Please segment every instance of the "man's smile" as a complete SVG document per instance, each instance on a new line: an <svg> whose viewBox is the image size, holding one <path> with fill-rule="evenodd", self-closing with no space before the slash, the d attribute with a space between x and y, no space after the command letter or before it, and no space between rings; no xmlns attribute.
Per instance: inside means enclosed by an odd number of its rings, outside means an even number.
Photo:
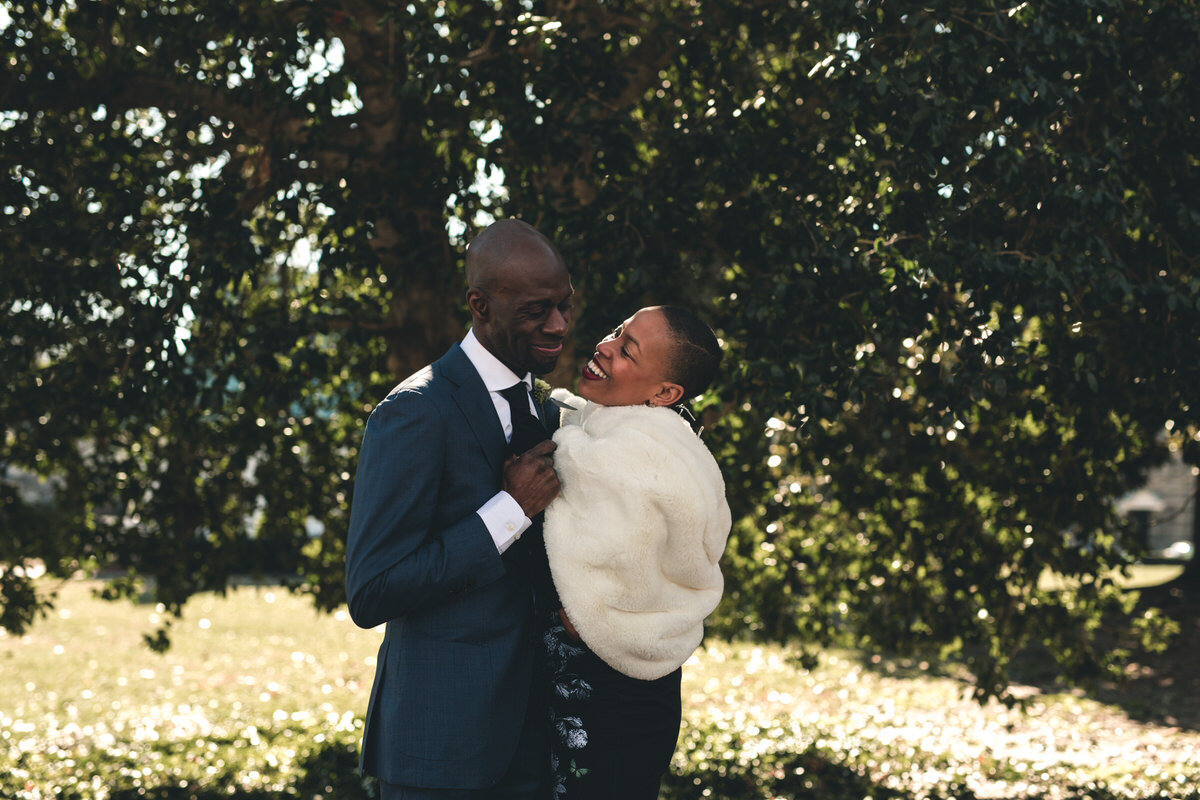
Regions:
<svg viewBox="0 0 1200 800"><path fill-rule="evenodd" d="M532 348L539 353L551 357L555 357L559 355L563 348L562 341L551 345L532 345Z"/></svg>

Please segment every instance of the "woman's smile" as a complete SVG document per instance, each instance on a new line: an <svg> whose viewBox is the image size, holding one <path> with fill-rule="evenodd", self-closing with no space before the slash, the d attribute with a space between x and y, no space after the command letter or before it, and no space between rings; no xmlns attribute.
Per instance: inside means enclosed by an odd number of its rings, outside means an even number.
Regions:
<svg viewBox="0 0 1200 800"><path fill-rule="evenodd" d="M606 380L610 376L598 365L595 354L584 366L582 370L582 377L586 380Z"/></svg>

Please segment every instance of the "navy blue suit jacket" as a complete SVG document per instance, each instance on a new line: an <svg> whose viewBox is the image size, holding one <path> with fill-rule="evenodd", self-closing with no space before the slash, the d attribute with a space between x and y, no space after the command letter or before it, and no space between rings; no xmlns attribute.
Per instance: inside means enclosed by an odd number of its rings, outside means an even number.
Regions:
<svg viewBox="0 0 1200 800"><path fill-rule="evenodd" d="M499 552L476 510L500 490L507 445L494 406L480 376L457 343L440 360L400 383L374 410L368 422L358 462L347 549L346 580L350 614L357 625L368 628L387 623L366 719L361 764L363 771L398 785L483 789L499 780L511 761L527 710L536 642L529 571ZM558 421L546 406L543 419Z"/></svg>

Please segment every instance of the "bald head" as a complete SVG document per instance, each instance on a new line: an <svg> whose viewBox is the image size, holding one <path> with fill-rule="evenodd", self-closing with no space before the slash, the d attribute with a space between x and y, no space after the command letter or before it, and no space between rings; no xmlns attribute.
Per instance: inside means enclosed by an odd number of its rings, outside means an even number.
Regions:
<svg viewBox="0 0 1200 800"><path fill-rule="evenodd" d="M532 226L518 220L508 219L495 222L471 240L466 254L467 302L472 315L473 330L478 341L519 377L527 373L544 374L555 367L569 323L570 301L573 290L562 256L550 241Z"/></svg>
<svg viewBox="0 0 1200 800"><path fill-rule="evenodd" d="M565 271L565 265L559 252L546 236L529 224L517 219L504 219L495 222L483 230L470 242L466 254L466 278L468 289L477 288L486 292L495 290L505 283L509 273L533 261L553 261Z"/></svg>

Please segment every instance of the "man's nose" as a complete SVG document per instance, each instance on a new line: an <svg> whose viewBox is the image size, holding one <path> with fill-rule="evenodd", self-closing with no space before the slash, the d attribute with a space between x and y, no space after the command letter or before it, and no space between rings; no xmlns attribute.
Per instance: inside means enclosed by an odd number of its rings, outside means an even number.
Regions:
<svg viewBox="0 0 1200 800"><path fill-rule="evenodd" d="M568 329L569 323L566 313L555 307L551 311L543 328L544 332L548 334L561 337L565 335Z"/></svg>

